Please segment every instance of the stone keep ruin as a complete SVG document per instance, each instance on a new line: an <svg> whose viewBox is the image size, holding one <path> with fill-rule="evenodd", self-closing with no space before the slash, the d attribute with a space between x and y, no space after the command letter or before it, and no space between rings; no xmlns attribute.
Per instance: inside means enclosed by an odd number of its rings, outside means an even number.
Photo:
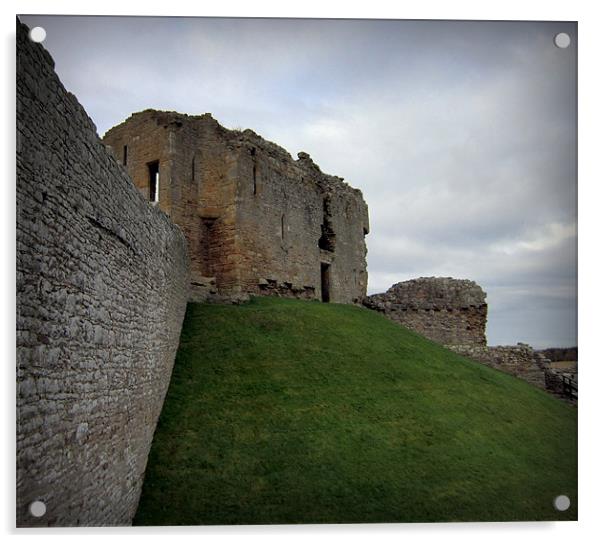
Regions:
<svg viewBox="0 0 602 543"><path fill-rule="evenodd" d="M224 128L208 114L191 116L170 112L148 110L135 114L106 133L104 140L127 171L145 198L159 207L182 229L188 241L191 271L191 295L194 300L234 298L239 294L278 295L343 303L360 303L366 294L367 281L365 236L369 231L368 209L360 191L349 186L340 178L324 174L307 153L300 152L296 161L282 148L261 138L251 130L239 131Z"/></svg>

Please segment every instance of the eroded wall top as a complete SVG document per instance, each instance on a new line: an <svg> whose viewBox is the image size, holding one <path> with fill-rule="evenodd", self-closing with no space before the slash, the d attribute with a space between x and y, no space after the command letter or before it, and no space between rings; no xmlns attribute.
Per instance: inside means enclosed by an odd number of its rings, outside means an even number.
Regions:
<svg viewBox="0 0 602 543"><path fill-rule="evenodd" d="M470 280L447 277L423 277L393 284L385 293L372 296L373 299L380 299L393 302L409 309L460 309L481 306L486 303L486 294L478 284Z"/></svg>

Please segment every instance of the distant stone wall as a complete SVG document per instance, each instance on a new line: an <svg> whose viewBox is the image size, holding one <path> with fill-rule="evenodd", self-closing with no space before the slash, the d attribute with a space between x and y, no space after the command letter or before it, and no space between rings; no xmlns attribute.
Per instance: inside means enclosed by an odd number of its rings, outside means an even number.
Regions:
<svg viewBox="0 0 602 543"><path fill-rule="evenodd" d="M457 345L486 346L486 337L485 332L487 317L487 306L483 290L473 281L448 278L429 277L415 279L395 284L384 293L367 297L363 302L366 307L382 312L390 319L436 342L449 347Z"/></svg>
<svg viewBox="0 0 602 543"><path fill-rule="evenodd" d="M137 507L149 449L170 378L186 304L188 284L188 263L185 237L163 212L151 207L96 135L95 127L73 95L65 90L53 69L53 61L43 47L28 40L28 28L18 23L17 36L17 510L17 526L129 525ZM29 504L39 500L46 504L46 514L38 519L29 513Z"/></svg>
<svg viewBox="0 0 602 543"><path fill-rule="evenodd" d="M458 353L520 378L540 388L546 388L546 381L545 372L549 369L549 361L541 354L534 351L532 347L526 344L519 343L515 346L495 346L491 347L483 346L452 346L451 349Z"/></svg>
<svg viewBox="0 0 602 543"><path fill-rule="evenodd" d="M575 347L561 348L551 348L540 350L541 354L542 354L552 362L561 362L572 361L576 363L578 359L578 349L575 345Z"/></svg>

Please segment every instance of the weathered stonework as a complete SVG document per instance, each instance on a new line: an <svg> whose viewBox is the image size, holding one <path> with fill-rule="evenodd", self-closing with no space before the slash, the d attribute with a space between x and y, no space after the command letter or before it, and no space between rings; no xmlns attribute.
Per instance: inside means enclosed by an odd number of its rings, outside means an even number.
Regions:
<svg viewBox="0 0 602 543"><path fill-rule="evenodd" d="M135 513L154 429L169 382L188 295L189 280L186 241L181 231L160 210L151 208L95 133L96 129L74 96L66 91L54 71L52 58L41 46L29 40L27 27L17 22L17 336L17 526L127 525ZM38 499L46 505L46 514L38 519L29 513L29 505Z"/></svg>
<svg viewBox="0 0 602 543"><path fill-rule="evenodd" d="M360 303L366 292L367 281L365 236L369 230L368 210L360 191L349 186L340 178L324 174L306 153L299 153L296 161L282 148L250 131L227 130L208 114L192 116L171 112L147 110L135 114L105 134L104 141L127 170L143 195L149 199L158 199L157 205L181 227L187 237L191 264L192 298L198 300L235 297L240 294L276 295L345 303ZM157 167L159 172L158 198L153 198Z"/></svg>
<svg viewBox="0 0 602 543"><path fill-rule="evenodd" d="M390 319L436 342L449 347L466 345L475 346L487 346L485 333L487 317L487 306L483 290L474 281L432 277L415 279L398 283L389 288L386 293L369 296L363 301L366 307L382 312Z"/></svg>

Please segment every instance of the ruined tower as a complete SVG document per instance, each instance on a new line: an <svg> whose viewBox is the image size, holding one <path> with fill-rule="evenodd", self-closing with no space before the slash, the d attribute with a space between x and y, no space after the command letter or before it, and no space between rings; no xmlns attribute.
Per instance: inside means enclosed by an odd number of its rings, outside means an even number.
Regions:
<svg viewBox="0 0 602 543"><path fill-rule="evenodd" d="M227 130L208 114L192 116L171 112L146 110L135 114L105 134L104 141L126 169L143 195L168 214L183 231L187 239L191 264L191 284L193 297L201 298L208 287L213 284L221 296L234 296L240 293L269 294L344 303L359 303L365 295L367 283L365 235L369 232L368 210L360 191L349 186L340 178L324 174L306 153L299 153L296 161L282 148L262 138L250 130Z"/></svg>

